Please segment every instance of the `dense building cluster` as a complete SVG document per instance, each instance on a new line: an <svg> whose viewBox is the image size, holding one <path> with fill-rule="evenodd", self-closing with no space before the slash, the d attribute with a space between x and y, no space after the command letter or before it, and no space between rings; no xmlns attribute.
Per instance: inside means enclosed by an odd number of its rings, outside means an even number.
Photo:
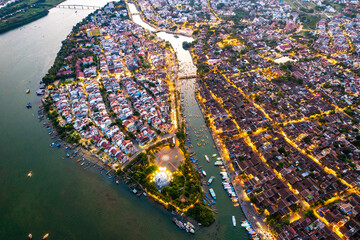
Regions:
<svg viewBox="0 0 360 240"><path fill-rule="evenodd" d="M166 1L144 0L140 1L136 1L136 3L146 19L151 23L157 26L174 30L184 24L191 25L197 24L201 22L211 21L216 20L210 9L206 0L189 0L185 1L177 0Z"/></svg>
<svg viewBox="0 0 360 240"><path fill-rule="evenodd" d="M345 201L359 195L360 178L359 169L359 112L359 82L356 46L358 31L356 27L357 19L352 19L342 15L336 18L321 19L312 32L300 36L297 31L303 26L300 15L289 6L275 3L267 5L258 4L245 14L246 21L230 22L216 27L202 26L198 30L192 52L200 73L198 99L204 109L208 122L223 144L224 148L247 195L255 205L258 212L265 214L276 235L281 239L295 239L299 237L308 237L334 239L344 238L357 239L358 234L359 214L352 212L335 223L325 217L324 209L337 201ZM217 10L218 14L225 17L232 14L226 13L232 7L224 2L222 10ZM340 205L336 205L334 212L340 213ZM240 2L241 8L246 10L246 3ZM280 9L280 13L271 8ZM309 209L313 209L310 215Z"/></svg>
<svg viewBox="0 0 360 240"><path fill-rule="evenodd" d="M129 161L131 156L135 154L139 148L145 145L171 129L169 79L166 66L171 53L149 37L145 30L127 19L127 11L115 4L109 4L102 11L98 11L85 23L78 26L68 40L75 43L65 59L66 65L60 66L57 74L58 78L65 76L65 82L48 91L54 103L54 108L60 116L60 125L67 127L72 126L81 137L80 142L90 147L105 161L114 167ZM82 51L88 54L78 54Z"/></svg>

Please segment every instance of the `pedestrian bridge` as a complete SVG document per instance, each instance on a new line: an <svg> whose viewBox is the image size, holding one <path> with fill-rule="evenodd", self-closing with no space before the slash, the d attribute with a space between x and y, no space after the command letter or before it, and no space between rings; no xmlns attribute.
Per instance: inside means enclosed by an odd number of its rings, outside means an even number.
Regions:
<svg viewBox="0 0 360 240"><path fill-rule="evenodd" d="M76 10L80 9L78 10L85 9L99 9L102 7L90 5L84 5L68 4L70 5L65 4L61 4L56 6L58 8L59 8L78 9Z"/></svg>

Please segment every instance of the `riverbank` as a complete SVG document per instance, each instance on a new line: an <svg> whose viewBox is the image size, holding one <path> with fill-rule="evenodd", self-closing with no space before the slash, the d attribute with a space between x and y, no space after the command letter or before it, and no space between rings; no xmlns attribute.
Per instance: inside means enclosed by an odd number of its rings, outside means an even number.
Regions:
<svg viewBox="0 0 360 240"><path fill-rule="evenodd" d="M244 214L246 218L251 224L253 228L261 237L261 239L268 240L273 240L264 217L263 215L258 214L255 208L247 196L240 182L241 181L236 181L237 174L234 172L227 154L223 152L224 147L222 144L222 142L212 130L211 126L209 126L209 123L206 123L207 127L208 127L217 150L219 153L229 175L231 181L234 187L234 189L238 197L238 202L241 208L242 213ZM206 119L207 110L206 109L199 99L197 93L195 98L198 105L204 118Z"/></svg>
<svg viewBox="0 0 360 240"><path fill-rule="evenodd" d="M101 159L101 158L92 152L83 148L81 145L76 145L67 143L67 142L60 138L59 134L56 131L50 120L46 115L45 111L42 106L39 106L38 115L39 122L47 129L49 135L53 141L50 145L51 148L62 148L66 151L66 155L62 159L73 159L82 164L83 160L98 166L105 170L109 173L115 173L115 170L107 165Z"/></svg>
<svg viewBox="0 0 360 240"><path fill-rule="evenodd" d="M45 0L42 2L31 0L27 0L25 1L18 1L8 5L0 9L0 15L4 15L3 16L0 21L0 34L1 34L14 29L22 26L39 19L48 15L50 9L65 1L66 0Z"/></svg>

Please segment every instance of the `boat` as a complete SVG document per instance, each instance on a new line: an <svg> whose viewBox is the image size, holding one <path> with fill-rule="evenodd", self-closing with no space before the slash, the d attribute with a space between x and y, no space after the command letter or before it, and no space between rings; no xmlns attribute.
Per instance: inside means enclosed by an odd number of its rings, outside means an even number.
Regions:
<svg viewBox="0 0 360 240"><path fill-rule="evenodd" d="M244 227L248 227L249 225L247 221L248 220L245 220L241 221L241 226Z"/></svg>
<svg viewBox="0 0 360 240"><path fill-rule="evenodd" d="M28 102L26 106L28 109L31 108L32 108L32 106L30 102Z"/></svg>
<svg viewBox="0 0 360 240"><path fill-rule="evenodd" d="M43 237L42 239L46 239L49 235L49 233L46 233Z"/></svg>
<svg viewBox="0 0 360 240"><path fill-rule="evenodd" d="M182 222L175 218L172 219L172 220L180 229L184 229L184 224Z"/></svg>
<svg viewBox="0 0 360 240"><path fill-rule="evenodd" d="M236 221L235 216L232 216L232 218L233 226L236 227Z"/></svg>
<svg viewBox="0 0 360 240"><path fill-rule="evenodd" d="M251 225L247 220L242 220L244 221L239 221L241 222L241 226L245 228L250 236L251 236L252 239L259 239L259 236L258 235Z"/></svg>
<svg viewBox="0 0 360 240"><path fill-rule="evenodd" d="M26 94L29 94L30 93L30 89L29 88L26 90Z"/></svg>
<svg viewBox="0 0 360 240"><path fill-rule="evenodd" d="M212 187L211 189L210 187L209 191L214 200L216 200L216 195Z"/></svg>
<svg viewBox="0 0 360 240"><path fill-rule="evenodd" d="M30 232L28 235L29 240L30 239L32 239L32 234Z"/></svg>
<svg viewBox="0 0 360 240"><path fill-rule="evenodd" d="M38 90L36 91L36 95L41 96L45 94L45 90L43 89Z"/></svg>
<svg viewBox="0 0 360 240"><path fill-rule="evenodd" d="M218 154L213 154L212 157L216 157L217 155Z"/></svg>
<svg viewBox="0 0 360 240"><path fill-rule="evenodd" d="M30 171L27 175L28 177L32 177L32 171Z"/></svg>
<svg viewBox="0 0 360 240"><path fill-rule="evenodd" d="M209 159L207 155L204 156L206 161L209 162Z"/></svg>
<svg viewBox="0 0 360 240"><path fill-rule="evenodd" d="M203 170L202 169L202 173L206 178L207 175L205 171Z"/></svg>
<svg viewBox="0 0 360 240"><path fill-rule="evenodd" d="M214 176L211 176L208 181L207 184L208 186L213 182Z"/></svg>
<svg viewBox="0 0 360 240"><path fill-rule="evenodd" d="M217 161L213 163L215 164L213 165L218 166L222 166L225 164L221 161Z"/></svg>
<svg viewBox="0 0 360 240"><path fill-rule="evenodd" d="M175 38L179 38L179 36L178 35L174 35Z"/></svg>
<svg viewBox="0 0 360 240"><path fill-rule="evenodd" d="M135 194L138 192L134 187L130 186L129 187L130 191Z"/></svg>
<svg viewBox="0 0 360 240"><path fill-rule="evenodd" d="M184 223L185 229L186 231L191 233L194 234L195 233L195 229L194 225L189 222L185 222L187 223Z"/></svg>

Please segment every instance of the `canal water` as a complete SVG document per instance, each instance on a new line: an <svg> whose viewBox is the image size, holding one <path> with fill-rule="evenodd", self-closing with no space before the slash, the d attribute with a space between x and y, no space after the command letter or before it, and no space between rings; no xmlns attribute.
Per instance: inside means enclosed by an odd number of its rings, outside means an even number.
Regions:
<svg viewBox="0 0 360 240"><path fill-rule="evenodd" d="M162 207L143 197L139 198L131 194L126 185L118 184L95 168L84 169L73 159L64 158L66 150L49 147L51 140L46 130L37 119L37 108L40 104L40 98L34 95L39 82L52 64L63 40L74 25L88 14L90 10L74 10L54 8L50 10L49 15L25 26L0 35L0 129L0 239L25 239L30 231L35 239L40 239L45 233L50 233L49 239L88 239L92 240L105 239L246 239L246 234L240 226L232 228L231 215L235 215L239 221L242 217L239 208L234 208L222 191L219 179L215 179L214 188L219 199L216 207L218 212L216 223L209 228L201 229L193 236L179 230L171 221L171 214L165 211ZM102 0L70 0L63 4L83 4L103 6L106 2ZM207 149L199 149L198 156L213 150L210 143ZM216 175L217 169L209 170L204 166L209 175ZM25 108L26 102L31 102L34 107L29 110ZM195 103L189 111L200 112ZM193 91L188 85L189 103ZM26 177L29 171L34 172L31 178ZM27 87L32 91L29 95L25 94ZM201 126L203 119L195 118Z"/></svg>

